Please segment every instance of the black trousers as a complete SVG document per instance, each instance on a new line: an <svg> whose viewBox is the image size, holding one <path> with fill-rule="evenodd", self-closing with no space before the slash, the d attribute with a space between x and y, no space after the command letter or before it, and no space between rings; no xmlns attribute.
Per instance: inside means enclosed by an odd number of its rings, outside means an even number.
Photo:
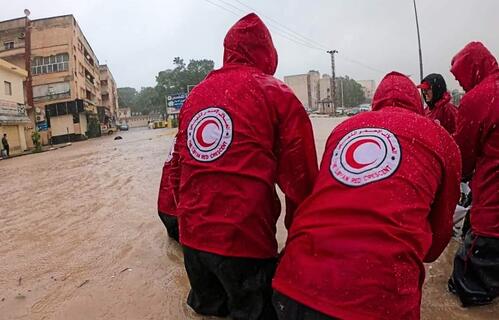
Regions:
<svg viewBox="0 0 499 320"><path fill-rule="evenodd" d="M279 320L334 320L335 318L326 315L310 308L288 297L283 295L276 291L274 291L273 298L273 303Z"/></svg>
<svg viewBox="0 0 499 320"><path fill-rule="evenodd" d="M468 306L483 305L491 303L499 294L499 238L491 238L478 236L468 229L462 244L455 255L453 272L449 281L449 287L450 291L458 295L464 307Z"/></svg>
<svg viewBox="0 0 499 320"><path fill-rule="evenodd" d="M164 213L158 212L159 217L165 226L169 237L173 239L178 242L179 242L179 235L178 222L177 217L170 215Z"/></svg>
<svg viewBox="0 0 499 320"><path fill-rule="evenodd" d="M228 257L200 251L184 246L184 261L191 288L188 297L187 303L193 310L202 315L224 317L230 316L231 319L240 320L272 320L277 319L272 304L272 295L271 282L275 271L277 259L260 259Z"/></svg>

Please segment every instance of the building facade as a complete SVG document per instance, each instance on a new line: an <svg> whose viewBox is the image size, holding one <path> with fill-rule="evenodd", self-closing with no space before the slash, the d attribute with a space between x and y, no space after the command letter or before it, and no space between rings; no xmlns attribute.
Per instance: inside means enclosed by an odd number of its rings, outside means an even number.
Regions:
<svg viewBox="0 0 499 320"><path fill-rule="evenodd" d="M305 108L310 111L313 110L317 110L320 97L320 87L319 83L320 77L320 72L312 70L305 74L293 75L284 77L284 81L293 91Z"/></svg>
<svg viewBox="0 0 499 320"><path fill-rule="evenodd" d="M100 74L100 79L101 95L102 105L110 115L112 123L116 124L119 107L118 104L118 96L116 83L112 74L108 66L104 64L99 66Z"/></svg>
<svg viewBox="0 0 499 320"><path fill-rule="evenodd" d="M27 100L33 100L33 108L28 109L28 115L32 118L41 134L43 144L78 140L86 137L89 126L89 122L98 121L98 107L103 105L101 87L101 69L96 56L73 15L63 16L33 20L22 18L0 22L0 51L0 57L22 68L28 68L32 72L28 75Z"/></svg>
<svg viewBox="0 0 499 320"><path fill-rule="evenodd" d="M308 111L317 111L320 113L328 113L332 112L331 93L331 77L325 73L321 79L320 72L312 70L305 74L293 75L284 77L284 82L290 87L301 102Z"/></svg>
<svg viewBox="0 0 499 320"><path fill-rule="evenodd" d="M376 88L376 82L373 80L356 80L356 82L360 84L362 87L362 89L364 92L365 97L369 102L372 101Z"/></svg>
<svg viewBox="0 0 499 320"><path fill-rule="evenodd" d="M29 129L31 122L27 115L25 102L24 83L27 76L26 71L0 58L0 140L6 133L9 144L10 154L13 155L26 151L28 147L27 141L31 140L29 134Z"/></svg>

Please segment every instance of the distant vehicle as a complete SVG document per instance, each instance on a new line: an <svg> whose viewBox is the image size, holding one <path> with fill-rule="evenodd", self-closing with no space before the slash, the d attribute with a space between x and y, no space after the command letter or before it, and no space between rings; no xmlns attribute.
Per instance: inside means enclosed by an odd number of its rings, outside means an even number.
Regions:
<svg viewBox="0 0 499 320"><path fill-rule="evenodd" d="M346 110L343 108L337 108L336 111L336 116L340 116L345 114Z"/></svg>
<svg viewBox="0 0 499 320"><path fill-rule="evenodd" d="M360 106L359 104L359 108L358 106L360 112L364 112L371 111L371 105L369 104L361 104Z"/></svg>
<svg viewBox="0 0 499 320"><path fill-rule="evenodd" d="M103 135L108 134L106 135L110 135L117 131L117 128L110 124L101 124L101 134Z"/></svg>
<svg viewBox="0 0 499 320"><path fill-rule="evenodd" d="M346 113L347 116L353 116L361 112L359 108L351 108L347 110Z"/></svg>
<svg viewBox="0 0 499 320"><path fill-rule="evenodd" d="M120 130L123 131L128 131L129 129L129 128L128 124L121 124L120 126Z"/></svg>

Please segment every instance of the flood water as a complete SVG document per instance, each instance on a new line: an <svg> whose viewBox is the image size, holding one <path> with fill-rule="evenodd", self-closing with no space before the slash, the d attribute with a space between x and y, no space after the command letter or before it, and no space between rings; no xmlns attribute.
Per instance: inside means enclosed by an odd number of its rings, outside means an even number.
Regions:
<svg viewBox="0 0 499 320"><path fill-rule="evenodd" d="M116 135L77 143L59 150L0 161L0 319L208 319L194 314L185 304L188 288L188 282L184 271L180 247L168 239L164 228L157 216L156 201L162 166L175 131L170 129L135 129L119 133L124 140L113 140ZM446 291L446 283L451 267L452 257L457 244L453 242L438 261L428 267L429 271L423 294L422 319L499 319L499 304L475 309L462 309L455 298ZM341 119L313 119L318 151L321 156L328 133ZM281 247L285 240L285 232L281 223L278 234Z"/></svg>

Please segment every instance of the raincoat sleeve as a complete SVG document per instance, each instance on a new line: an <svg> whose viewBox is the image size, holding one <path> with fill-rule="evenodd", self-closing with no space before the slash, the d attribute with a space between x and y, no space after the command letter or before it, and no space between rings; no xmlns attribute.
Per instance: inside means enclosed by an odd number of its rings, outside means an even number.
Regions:
<svg viewBox="0 0 499 320"><path fill-rule="evenodd" d="M158 213L167 214L176 216L176 211L178 200L178 192L180 172L179 159L179 154L176 145L176 136L173 141L168 155L163 167L158 198Z"/></svg>
<svg viewBox="0 0 499 320"><path fill-rule="evenodd" d="M446 149L445 161L445 165L442 171L443 175L442 181L432 206L429 216L429 220L432 232L432 244L424 259L427 263L435 261L440 255L446 247L452 236L453 216L456 205L459 199L460 193L461 167L459 151L455 143L449 141L450 148Z"/></svg>
<svg viewBox="0 0 499 320"><path fill-rule="evenodd" d="M277 181L279 186L285 195L286 209L285 225L289 230L292 220L293 214L300 203L311 193L318 171L316 151L312 127L310 120L303 106L293 93L289 89L284 92L283 100L277 105L278 121L277 153L278 159L278 172Z"/></svg>
<svg viewBox="0 0 499 320"><path fill-rule="evenodd" d="M454 138L460 149L462 162L462 172L464 181L469 181L471 178L475 169L477 155L477 151L481 149L480 144L482 128L482 122L477 111L469 104L468 100L463 99L458 112L456 133L455 133Z"/></svg>

